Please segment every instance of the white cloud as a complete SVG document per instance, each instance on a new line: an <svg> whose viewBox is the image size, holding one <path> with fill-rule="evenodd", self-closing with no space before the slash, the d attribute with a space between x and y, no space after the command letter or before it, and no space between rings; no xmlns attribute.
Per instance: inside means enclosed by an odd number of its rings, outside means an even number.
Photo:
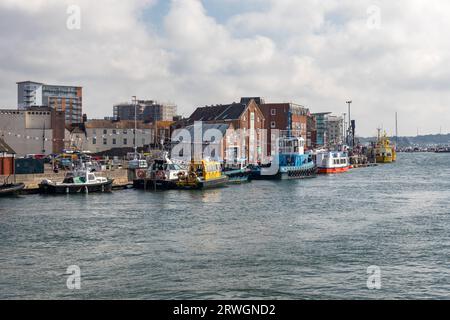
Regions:
<svg viewBox="0 0 450 320"><path fill-rule="evenodd" d="M155 33L151 23L141 14L145 10L156 10L155 1L135 0L128 1L114 0L67 0L24 1L0 0L0 105L15 106L15 81L28 80L82 85L85 89L84 107L89 116L111 115L113 104L135 95L145 98L168 100L178 103L182 112L187 116L195 106L236 101L241 96L259 95L271 101L291 101L307 105L314 111L333 111L339 114L346 111L345 100L351 98L354 102L354 114L358 121L358 128L363 135L374 134L376 126L382 125L393 132L394 112L399 110L401 134L414 134L419 126L422 132L438 131L440 126L450 132L448 108L450 94L447 89L450 84L450 44L444 31L450 27L447 17L450 12L450 4L443 0L379 1L255 0L248 0L245 12L233 14L224 25L211 16L199 0L173 0L160 33ZM79 4L82 10L82 28L78 31L66 30L66 9L69 4ZM381 29L367 28L367 8L375 3L381 10ZM237 0L226 0L222 5L233 4Z"/></svg>

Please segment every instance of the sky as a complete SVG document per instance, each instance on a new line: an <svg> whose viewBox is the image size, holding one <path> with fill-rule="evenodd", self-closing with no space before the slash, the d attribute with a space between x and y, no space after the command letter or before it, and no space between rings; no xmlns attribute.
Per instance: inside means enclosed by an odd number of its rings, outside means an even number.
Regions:
<svg viewBox="0 0 450 320"><path fill-rule="evenodd" d="M450 39L446 33L450 28L450 2L443 0L354 1L346 0L164 0L0 0L0 108L15 108L17 104L16 82L28 80L53 84L76 85L83 87L83 111L91 118L111 117L113 104L131 100L135 94L139 98L177 103L180 115L188 116L199 106L237 102L243 96L264 97L267 102L292 102L306 106L313 112L329 111L339 115L347 112L346 100L352 100L352 116L357 122L357 135L374 136L378 127L382 127L390 134L394 133L396 111L399 116L399 135L409 135L450 132Z"/></svg>

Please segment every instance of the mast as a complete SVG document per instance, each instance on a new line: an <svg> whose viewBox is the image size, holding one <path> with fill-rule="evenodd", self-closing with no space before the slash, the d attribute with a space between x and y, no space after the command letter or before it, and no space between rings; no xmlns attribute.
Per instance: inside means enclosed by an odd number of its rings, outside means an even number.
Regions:
<svg viewBox="0 0 450 320"><path fill-rule="evenodd" d="M395 128L396 142L397 147L398 145L398 114L396 111L395 116Z"/></svg>

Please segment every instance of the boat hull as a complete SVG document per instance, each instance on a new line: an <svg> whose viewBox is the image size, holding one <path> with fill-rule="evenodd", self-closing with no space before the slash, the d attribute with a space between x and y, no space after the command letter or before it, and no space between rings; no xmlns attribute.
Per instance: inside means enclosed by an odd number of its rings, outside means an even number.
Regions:
<svg viewBox="0 0 450 320"><path fill-rule="evenodd" d="M350 168L348 165L347 167L333 168L324 168L319 167L318 170L318 174L335 174L348 172Z"/></svg>
<svg viewBox="0 0 450 320"><path fill-rule="evenodd" d="M235 170L233 171L224 172L224 173L228 178L228 184L235 184L246 183L251 181L251 171Z"/></svg>
<svg viewBox="0 0 450 320"><path fill-rule="evenodd" d="M276 174L270 175L261 174L261 170L253 170L251 176L252 179L259 180L288 180L303 179L312 178L316 177L317 173L317 166L306 166L305 168L291 169L285 169L279 170Z"/></svg>
<svg viewBox="0 0 450 320"><path fill-rule="evenodd" d="M133 181L133 186L135 189L146 190L167 190L176 189L177 187L177 181L169 180L165 180L143 179L138 179Z"/></svg>
<svg viewBox="0 0 450 320"><path fill-rule="evenodd" d="M17 194L22 190L25 188L25 184L21 183L17 184L11 184L0 186L0 197L5 196L12 196Z"/></svg>
<svg viewBox="0 0 450 320"><path fill-rule="evenodd" d="M219 178L212 179L206 180L200 180L194 183L185 183L181 182L177 183L176 187L177 189L188 190L202 190L207 189L225 187L228 182L229 178L226 176L222 176Z"/></svg>
<svg viewBox="0 0 450 320"><path fill-rule="evenodd" d="M39 184L39 189L40 193L45 194L76 194L85 193L83 194L92 193L106 193L112 191L112 186L113 180L109 179L107 182L91 184L79 185L72 184L60 185L56 184L44 183Z"/></svg>
<svg viewBox="0 0 450 320"><path fill-rule="evenodd" d="M376 162L379 163L392 163L393 161L393 160L392 156L377 156L376 158Z"/></svg>

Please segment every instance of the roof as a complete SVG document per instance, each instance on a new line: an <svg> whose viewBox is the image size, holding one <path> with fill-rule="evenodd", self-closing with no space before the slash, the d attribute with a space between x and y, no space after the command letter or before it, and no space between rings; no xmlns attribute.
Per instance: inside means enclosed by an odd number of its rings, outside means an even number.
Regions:
<svg viewBox="0 0 450 320"><path fill-rule="evenodd" d="M90 120L86 122L85 123L85 128L90 129L88 128L111 129L134 129L135 127L135 121L133 120L122 120L118 121L106 120ZM147 123L142 121L137 121L137 128L140 129L149 129L154 127L151 123Z"/></svg>
<svg viewBox="0 0 450 320"><path fill-rule="evenodd" d="M217 130L221 132L223 138L224 136L225 138L226 132L230 126L229 124L214 124L202 123L202 134L204 135L206 131L211 130ZM194 133L195 125L191 125L184 128L178 129L175 131L182 130L188 130L191 138L191 141L194 141Z"/></svg>
<svg viewBox="0 0 450 320"><path fill-rule="evenodd" d="M238 120L248 105L241 103L234 103L232 104L201 107L197 108L188 120L192 121L217 121L234 120Z"/></svg>
<svg viewBox="0 0 450 320"><path fill-rule="evenodd" d="M1 137L0 140L0 153L15 154L15 152Z"/></svg>

